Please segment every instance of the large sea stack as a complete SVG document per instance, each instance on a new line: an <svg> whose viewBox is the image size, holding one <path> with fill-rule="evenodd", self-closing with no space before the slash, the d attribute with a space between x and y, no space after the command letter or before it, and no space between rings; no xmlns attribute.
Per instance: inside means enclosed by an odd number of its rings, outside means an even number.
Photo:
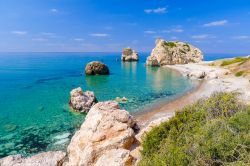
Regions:
<svg viewBox="0 0 250 166"><path fill-rule="evenodd" d="M157 39L156 42L156 47L152 50L151 54L147 59L146 64L150 66L158 66L169 65L180 64L195 63L199 62L203 60L203 54L200 49L197 48L187 43L176 41L166 41L161 39Z"/></svg>
<svg viewBox="0 0 250 166"><path fill-rule="evenodd" d="M88 63L85 68L85 74L88 75L108 75L109 73L109 68L103 63L98 61L95 61Z"/></svg>
<svg viewBox="0 0 250 166"><path fill-rule="evenodd" d="M134 61L138 61L139 60L139 56L137 52L134 50L130 48L124 48L122 54L121 60L124 61L131 61L129 62Z"/></svg>

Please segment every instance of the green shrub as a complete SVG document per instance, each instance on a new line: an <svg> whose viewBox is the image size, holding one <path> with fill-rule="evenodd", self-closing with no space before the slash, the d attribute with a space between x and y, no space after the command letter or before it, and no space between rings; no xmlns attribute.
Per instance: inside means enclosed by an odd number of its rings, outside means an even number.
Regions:
<svg viewBox="0 0 250 166"><path fill-rule="evenodd" d="M223 61L221 65L222 66L232 65L231 64L242 62L239 64L242 64L246 62L246 61L250 59L250 57L244 58L246 57L236 57L236 58L228 60Z"/></svg>
<svg viewBox="0 0 250 166"><path fill-rule="evenodd" d="M242 76L245 72L243 69L242 71L240 71L236 73L235 74L236 77L238 77Z"/></svg>
<svg viewBox="0 0 250 166"><path fill-rule="evenodd" d="M164 42L163 45L165 47L171 47L169 48L177 47L176 43L174 42Z"/></svg>
<svg viewBox="0 0 250 166"><path fill-rule="evenodd" d="M139 163L140 166L146 166L169 165L173 166L178 165L178 166L195 165L223 165L238 164L245 165L250 164L250 109L248 108L237 100L237 94L231 93L217 93L207 99L203 99L192 105L188 106L177 112L175 117L172 118L168 121L163 123L159 126L152 129L143 139L142 148L144 149L141 151L142 159Z"/></svg>

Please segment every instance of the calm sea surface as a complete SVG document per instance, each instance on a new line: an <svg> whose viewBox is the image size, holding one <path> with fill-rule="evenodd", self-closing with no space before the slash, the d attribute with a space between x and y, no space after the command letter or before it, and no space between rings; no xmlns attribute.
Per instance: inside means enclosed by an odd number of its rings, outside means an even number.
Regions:
<svg viewBox="0 0 250 166"><path fill-rule="evenodd" d="M120 62L120 53L0 53L0 157L13 154L18 154L29 155L48 150L64 150L69 142L71 136L84 120L86 115L71 112L68 107L69 95L70 90L79 86L86 90L93 90L99 101L113 100L117 97L126 97L129 101L124 104L120 104L121 107L132 113L138 112L159 102L164 102L179 96L192 89L197 83L189 80L183 77L178 73L168 69L145 67L146 54L140 54L140 62L126 63ZM109 67L112 74L108 76L84 76L84 68L87 63L94 60L104 61ZM212 60L219 57L216 55L206 57L206 60Z"/></svg>

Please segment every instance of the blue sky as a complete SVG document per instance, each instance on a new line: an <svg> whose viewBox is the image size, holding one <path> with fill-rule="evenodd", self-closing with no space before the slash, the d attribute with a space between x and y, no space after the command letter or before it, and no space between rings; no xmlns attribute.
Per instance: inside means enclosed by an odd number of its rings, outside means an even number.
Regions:
<svg viewBox="0 0 250 166"><path fill-rule="evenodd" d="M243 53L250 54L250 0L190 0L186 1L166 0L0 0L0 51L31 51L38 52L42 51L47 52L72 52L87 51L106 52L121 51L122 48L129 46L137 50L146 52L152 50L156 38L162 38L168 40L176 40L188 42L200 48L206 53Z"/></svg>

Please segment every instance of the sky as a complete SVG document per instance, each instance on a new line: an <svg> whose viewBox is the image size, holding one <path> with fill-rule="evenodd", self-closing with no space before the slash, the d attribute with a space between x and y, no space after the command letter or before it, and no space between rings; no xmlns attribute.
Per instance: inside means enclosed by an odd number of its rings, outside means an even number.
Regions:
<svg viewBox="0 0 250 166"><path fill-rule="evenodd" d="M131 47L140 52L148 52L152 50L158 37L170 41L182 41L190 43L199 48L205 53L217 53L250 54L250 0L179 0L180 1L173 0L0 0L0 52L115 52L120 51L125 47Z"/></svg>

